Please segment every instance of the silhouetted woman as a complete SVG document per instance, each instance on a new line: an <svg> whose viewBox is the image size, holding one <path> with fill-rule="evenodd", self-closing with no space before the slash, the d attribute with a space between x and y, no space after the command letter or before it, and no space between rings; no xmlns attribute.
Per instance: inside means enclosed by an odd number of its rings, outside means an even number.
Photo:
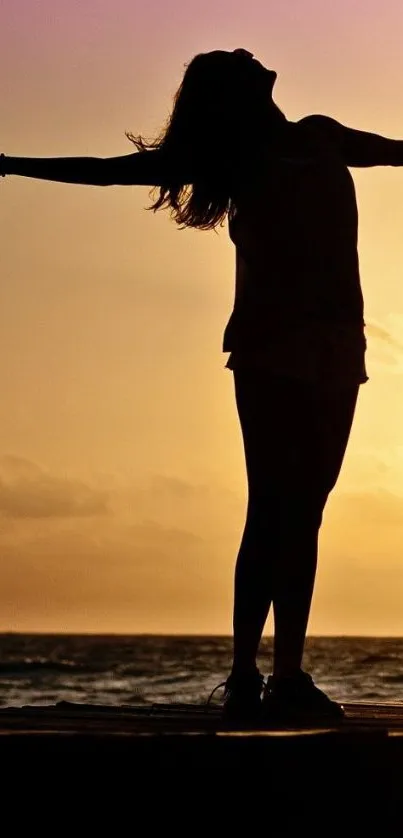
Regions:
<svg viewBox="0 0 403 838"><path fill-rule="evenodd" d="M349 166L403 165L403 142L351 129L324 115L311 115L296 122L288 121L271 98L276 73L265 68L249 51L238 49L196 55L187 66L167 125L158 139L149 144L128 134L138 151L118 158L1 158L1 173L91 185L140 184L160 187L159 197L150 209L169 208L178 225L206 230L213 229L228 217L230 236L236 248L236 283L234 308L224 333L223 351L231 353L226 367L233 370L236 402L243 436L248 483L246 523L236 565L235 582L233 667L225 685L224 714L231 719L303 720L310 717L341 718L343 709L316 687L301 665L317 561L318 534L326 501L338 478L351 428L359 387L366 379L364 322L357 250L357 205ZM257 652L271 603L275 612L274 669L265 686L256 665Z"/></svg>

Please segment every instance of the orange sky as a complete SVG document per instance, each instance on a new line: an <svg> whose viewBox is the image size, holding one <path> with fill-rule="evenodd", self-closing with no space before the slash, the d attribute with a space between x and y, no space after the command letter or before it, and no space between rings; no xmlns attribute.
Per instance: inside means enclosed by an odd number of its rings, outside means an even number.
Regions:
<svg viewBox="0 0 403 838"><path fill-rule="evenodd" d="M234 402L232 374L224 368L227 356L221 352L222 333L234 300L234 250L226 232L179 231L166 213L147 213L148 191L145 187L86 187L10 177L0 183L0 384L0 630L230 633L233 566L244 524L246 487L242 444ZM286 2L186 0L145 4L123 0L88 0L84 3L5 0L0 17L1 150L12 156L114 156L134 151L123 131L154 135L166 119L185 64L196 52L244 46L279 74L273 96L290 120L311 113L326 113L351 126L403 139L401 103L403 6L398 2ZM366 307L369 382L361 388L355 422L342 474L324 515L319 573L310 625L311 634L403 634L403 276L403 168L353 170L360 210L360 264Z"/></svg>

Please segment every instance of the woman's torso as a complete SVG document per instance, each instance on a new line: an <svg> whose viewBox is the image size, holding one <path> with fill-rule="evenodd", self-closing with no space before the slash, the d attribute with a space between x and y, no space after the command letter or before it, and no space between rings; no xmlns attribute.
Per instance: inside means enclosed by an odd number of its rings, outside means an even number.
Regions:
<svg viewBox="0 0 403 838"><path fill-rule="evenodd" d="M364 317L357 248L358 216L353 179L332 136L326 131L313 127L308 123L290 123L289 141L279 149L279 153L268 155L257 178L234 190L229 221L229 234L236 248L236 283L234 309L225 331L223 349L246 357L247 353L270 352L270 344L277 347L278 352L288 333L290 347L293 339L301 344L304 335L311 335L310 346L313 353L315 328L318 342L335 329L344 330L344 346L356 336L362 346Z"/></svg>

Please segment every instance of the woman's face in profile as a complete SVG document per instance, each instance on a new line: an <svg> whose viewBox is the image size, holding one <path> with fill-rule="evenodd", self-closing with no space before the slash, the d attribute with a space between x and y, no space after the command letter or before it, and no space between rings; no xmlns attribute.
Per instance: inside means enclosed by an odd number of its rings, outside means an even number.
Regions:
<svg viewBox="0 0 403 838"><path fill-rule="evenodd" d="M277 77L277 73L273 70L268 69L256 59L252 53L242 48L233 49L233 54L239 56L249 62L255 69L257 74L257 78L264 79L268 86L269 91L271 92Z"/></svg>

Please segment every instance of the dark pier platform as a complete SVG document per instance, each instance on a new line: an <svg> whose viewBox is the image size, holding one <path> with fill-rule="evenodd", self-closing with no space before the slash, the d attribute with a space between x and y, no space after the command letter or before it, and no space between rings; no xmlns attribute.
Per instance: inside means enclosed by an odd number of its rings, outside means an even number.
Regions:
<svg viewBox="0 0 403 838"><path fill-rule="evenodd" d="M219 708L200 705L168 705L105 707L63 703L53 706L0 709L0 759L3 794L16 794L16 781L21 803L32 792L31 804L41 798L63 807L66 817L79 805L93 827L97 819L105 825L107 817L122 818L121 827L129 819L135 833L143 822L193 834L203 824L211 827L213 823L229 824L231 817L237 825L254 816L257 827L269 835L295 835L295 828L301 825L302 835L360 835L382 830L381 836L403 836L403 705L345 704L346 717L341 725L300 729L229 730L222 725Z"/></svg>

